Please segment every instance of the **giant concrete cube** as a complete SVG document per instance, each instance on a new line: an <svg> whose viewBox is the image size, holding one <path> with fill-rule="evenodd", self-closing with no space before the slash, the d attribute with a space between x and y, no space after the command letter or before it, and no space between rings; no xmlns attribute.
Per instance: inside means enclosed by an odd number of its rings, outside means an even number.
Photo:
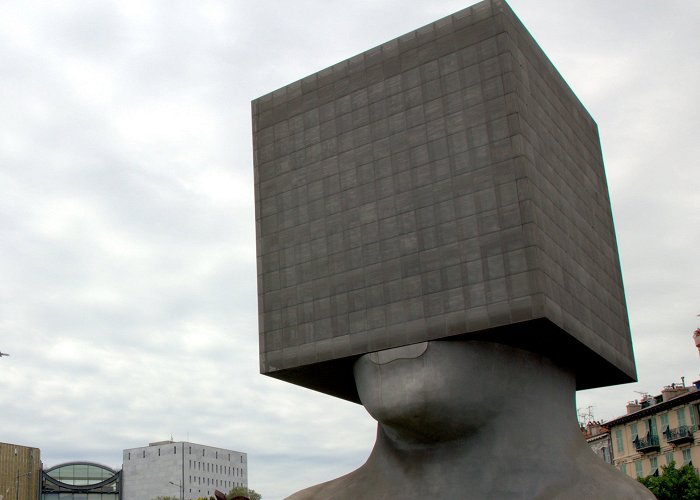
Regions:
<svg viewBox="0 0 700 500"><path fill-rule="evenodd" d="M357 402L352 372L353 360L366 353L434 339L470 338L503 342L544 353L576 371L579 389L634 381L635 368L610 204L596 124L507 4L500 0L487 0L282 88L253 102L260 357L262 373Z"/></svg>

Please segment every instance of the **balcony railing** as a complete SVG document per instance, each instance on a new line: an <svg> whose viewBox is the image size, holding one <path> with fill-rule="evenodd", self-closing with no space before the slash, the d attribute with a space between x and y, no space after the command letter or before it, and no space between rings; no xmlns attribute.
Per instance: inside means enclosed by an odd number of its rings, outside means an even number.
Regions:
<svg viewBox="0 0 700 500"><path fill-rule="evenodd" d="M692 428L687 426L681 426L674 429L668 429L664 432L666 439L669 443L678 445L684 443L693 441L693 435Z"/></svg>
<svg viewBox="0 0 700 500"><path fill-rule="evenodd" d="M658 436L649 434L647 436L642 438L638 437L633 441L636 451L640 452L645 453L653 451L658 451L660 447L659 442Z"/></svg>

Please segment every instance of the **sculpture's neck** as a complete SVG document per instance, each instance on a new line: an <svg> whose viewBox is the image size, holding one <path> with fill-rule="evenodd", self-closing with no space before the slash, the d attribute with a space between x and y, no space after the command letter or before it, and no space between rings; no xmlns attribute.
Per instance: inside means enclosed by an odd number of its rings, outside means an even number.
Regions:
<svg viewBox="0 0 700 500"><path fill-rule="evenodd" d="M392 470L406 481L419 483L438 476L447 481L467 475L472 478L474 488L484 487L484 491L493 492L493 483L499 475L515 483L529 477L545 478L544 483L537 485L537 489L546 489L546 479L559 480L570 472L581 459L588 460L592 455L580 433L575 410L575 382L573 375L552 365L533 364L530 372L502 383L509 385L508 396L497 400L493 407L483 410L491 415L456 439L427 441L414 438L411 431L379 423L376 445L366 465L371 468L377 466L379 470Z"/></svg>

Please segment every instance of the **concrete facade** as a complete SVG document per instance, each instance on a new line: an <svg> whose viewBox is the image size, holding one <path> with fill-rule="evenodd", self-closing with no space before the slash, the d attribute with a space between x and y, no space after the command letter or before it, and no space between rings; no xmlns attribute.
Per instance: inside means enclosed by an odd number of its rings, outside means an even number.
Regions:
<svg viewBox="0 0 700 500"><path fill-rule="evenodd" d="M122 476L123 500L146 500L160 496L180 496L180 488L184 486L184 500L193 500L199 497L212 497L216 489L225 492L236 486L248 486L247 454L241 452L186 442L163 441L149 444L149 446L123 450L123 463Z"/></svg>
<svg viewBox="0 0 700 500"><path fill-rule="evenodd" d="M629 382L636 376L611 211L596 124L505 2L487 0L254 100L253 113L261 373L357 402L351 366L361 354L425 341L457 336L504 342L543 353L576 369L578 389Z"/></svg>
<svg viewBox="0 0 700 500"><path fill-rule="evenodd" d="M7 443L0 443L0 500L12 500L19 498L30 500L39 498L41 475L40 449L36 448Z"/></svg>

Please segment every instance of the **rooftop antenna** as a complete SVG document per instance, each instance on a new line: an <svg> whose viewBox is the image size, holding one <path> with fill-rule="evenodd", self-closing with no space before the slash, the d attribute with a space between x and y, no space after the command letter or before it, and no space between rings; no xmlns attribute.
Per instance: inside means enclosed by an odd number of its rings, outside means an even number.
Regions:
<svg viewBox="0 0 700 500"><path fill-rule="evenodd" d="M593 414L592 410L595 406L590 405L585 408L579 408L578 410L579 422L586 426L593 421Z"/></svg>
<svg viewBox="0 0 700 500"><path fill-rule="evenodd" d="M634 392L642 396L641 397L638 401L635 401L635 403L640 404L644 407L645 404L654 404L654 400L650 394L651 393L639 391L632 391Z"/></svg>

